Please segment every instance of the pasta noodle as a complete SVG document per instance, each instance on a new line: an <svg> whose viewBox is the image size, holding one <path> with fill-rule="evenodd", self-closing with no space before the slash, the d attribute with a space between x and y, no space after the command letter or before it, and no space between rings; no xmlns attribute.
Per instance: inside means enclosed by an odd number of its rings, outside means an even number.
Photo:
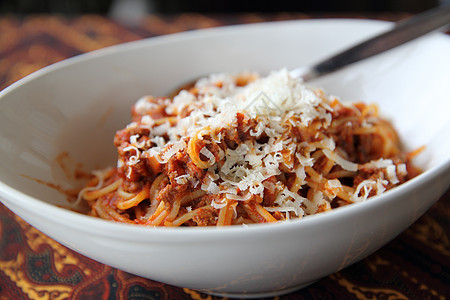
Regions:
<svg viewBox="0 0 450 300"><path fill-rule="evenodd" d="M221 226L276 222L302 218L306 216L329 211L349 204L361 202L403 183L418 174L419 170L412 165L411 160L420 150L406 153L401 150L399 138L390 123L379 116L378 108L375 104L345 103L317 88L313 88L294 78L284 69L263 78L254 73L216 74L200 80L194 85L182 90L172 98L150 96L139 99L132 109L132 122L115 134L114 143L118 151L117 168L93 172L93 179L78 195L91 206L91 215L115 221L152 226Z"/></svg>

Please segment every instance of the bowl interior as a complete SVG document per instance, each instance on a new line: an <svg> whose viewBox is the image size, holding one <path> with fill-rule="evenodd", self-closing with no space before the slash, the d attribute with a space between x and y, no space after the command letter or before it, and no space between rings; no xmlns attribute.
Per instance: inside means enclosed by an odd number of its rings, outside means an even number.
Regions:
<svg viewBox="0 0 450 300"><path fill-rule="evenodd" d="M0 181L13 188L45 202L61 205L67 204L65 196L42 182L52 183L65 190L79 187L82 183L75 178L75 170L89 170L115 165L116 151L112 142L115 131L129 123L130 107L139 97L149 94L157 96L166 95L176 87L198 76L214 72L233 72L245 70L256 70L263 73L284 67L291 69L317 61L368 36L387 29L391 24L382 22L349 20L315 20L238 26L185 33L146 40L101 50L68 60L39 71L2 92L0 100ZM450 163L450 141L446 136L450 130L448 114L450 107L448 84L450 73L450 38L441 34L433 34L320 79L313 83L344 100L378 103L381 113L393 122L408 151L426 144L426 151L417 158L417 165L429 171L438 165Z"/></svg>

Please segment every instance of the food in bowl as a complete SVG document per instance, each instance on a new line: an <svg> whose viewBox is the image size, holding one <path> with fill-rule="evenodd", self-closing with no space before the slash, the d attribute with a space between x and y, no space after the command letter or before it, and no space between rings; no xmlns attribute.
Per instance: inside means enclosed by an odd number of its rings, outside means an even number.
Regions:
<svg viewBox="0 0 450 300"><path fill-rule="evenodd" d="M308 86L290 74L285 68L263 77L251 72L236 74L217 74L201 79L189 88L181 90L174 98L146 96L138 100L132 108L132 122L115 134L114 144L118 151L117 167L93 172L93 180L79 193L79 201L88 201L91 215L120 222L157 226L217 226L275 222L301 218L350 204L361 202L372 196L378 195L416 176L420 171L410 163L414 154L402 151L397 133L388 121L379 116L377 105L341 102L337 97L328 95L321 89Z"/></svg>
<svg viewBox="0 0 450 300"><path fill-rule="evenodd" d="M117 158L112 139L115 132L130 122L128 112L132 101L146 94L167 95L174 86L189 78L212 71L232 72L240 68L260 70L265 73L280 66L294 67L315 61L366 37L389 27L389 23L363 20L304 20L291 22L276 22L190 32L135 42L64 61L26 78L0 93L0 199L13 211L40 231L66 246L92 259L133 274L168 284L226 296L259 298L285 294L342 269L366 257L393 239L430 208L450 186L450 144L443 137L450 131L447 81L450 75L450 40L444 35L432 36L320 79L314 83L345 100L362 99L368 103L377 103L403 139L404 149L411 150L426 144L426 149L413 162L425 171L400 186L361 204L344 206L329 213L322 213L291 221L251 226L193 227L138 226L90 217L65 208L69 204L64 194L21 175L56 183L63 187L72 187L73 173L58 172L59 164L53 159L66 150L71 159L85 169L101 169L115 164Z"/></svg>

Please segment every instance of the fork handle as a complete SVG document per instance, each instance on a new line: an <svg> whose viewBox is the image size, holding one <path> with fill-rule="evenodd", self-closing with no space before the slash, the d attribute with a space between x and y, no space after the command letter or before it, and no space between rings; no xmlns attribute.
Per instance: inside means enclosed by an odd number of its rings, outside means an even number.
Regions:
<svg viewBox="0 0 450 300"><path fill-rule="evenodd" d="M405 43L444 26L450 22L450 5L444 5L424 12L396 23L392 29L356 45L309 68L301 70L294 70L293 74L302 77L304 81L308 81L318 77L335 71L348 65L370 57Z"/></svg>

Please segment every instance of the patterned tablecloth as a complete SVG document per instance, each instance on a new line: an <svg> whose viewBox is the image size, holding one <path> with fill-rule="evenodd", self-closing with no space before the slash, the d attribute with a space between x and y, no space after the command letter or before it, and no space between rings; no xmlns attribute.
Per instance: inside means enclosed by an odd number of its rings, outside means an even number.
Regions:
<svg viewBox="0 0 450 300"><path fill-rule="evenodd" d="M179 288L135 276L99 263L70 250L38 231L0 204L0 299L201 299L219 299L192 290ZM387 245L367 258L304 289L278 298L283 299L444 299L450 295L450 190L429 211L407 230ZM312 16L301 14L260 15L256 14L207 16L195 14L183 14L174 16L148 16L136 25L123 25L100 16L91 15L68 18L59 16L33 16L24 18L5 16L0 16L0 90L26 75L45 66L75 55L120 43L170 33L231 24L305 18ZM386 20L396 20L406 15L400 14L349 16L360 18L374 18ZM335 15L316 15L313 17L343 17Z"/></svg>

